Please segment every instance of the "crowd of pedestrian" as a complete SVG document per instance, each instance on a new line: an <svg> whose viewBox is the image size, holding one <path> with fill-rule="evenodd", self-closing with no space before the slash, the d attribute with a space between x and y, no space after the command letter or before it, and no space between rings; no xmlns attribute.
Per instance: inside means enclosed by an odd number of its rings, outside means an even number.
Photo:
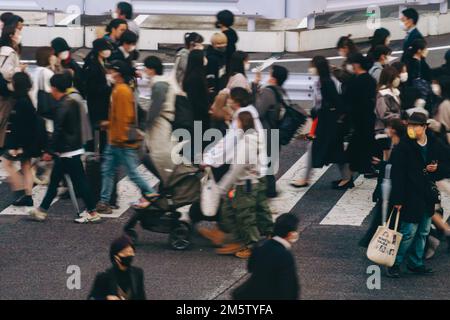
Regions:
<svg viewBox="0 0 450 320"><path fill-rule="evenodd" d="M272 132L278 129L288 106L287 93L283 87L289 76L288 69L279 65L271 65L268 86L262 86L260 72L252 83L247 76L250 69L249 54L237 50L238 35L233 28L234 15L228 10L218 12L216 26L221 31L212 35L211 45L205 46L203 35L193 32L185 34L183 47L177 53L172 75L165 74L162 61L156 56L145 57L143 70L137 69L139 28L132 20L132 6L121 1L103 36L95 40L81 67L73 58L72 50L65 39L60 37L36 51L37 68L32 79L20 59L23 19L10 13L3 13L0 43L0 109L7 119L0 134L3 164L9 175L12 190L16 193L15 206L36 207L30 211L30 218L42 222L48 218L48 212L60 186L72 183L76 192L84 201L87 210L74 221L83 224L101 222L101 214L111 214L117 206L115 191L121 167L141 192L141 200L132 204L135 209L148 208L161 194L146 182L137 170L144 153L150 158L154 174L164 182L174 143L172 133L177 123L177 108L188 106L191 122L184 127L193 134L194 120L202 124L202 133L211 128L221 131L224 137L209 149L201 142L201 151L192 149L191 159L201 159L195 164L198 170L211 170L221 199L217 225L213 229L199 228L199 233L217 246L216 253L248 259L252 278L234 294L243 298L296 298L299 291L293 258L288 251L297 238L298 219L291 215L282 215L275 225L267 200L278 196L275 179L279 142L274 143ZM413 273L427 274L432 271L424 265L424 258L432 256L438 239L450 236L450 228L442 218L440 192L450 192L446 179L450 177L450 50L445 56L446 64L433 70L427 63L427 43L416 27L419 17L416 10L409 8L402 12L401 23L407 33L401 61L393 62L389 30L382 28L375 31L367 55L361 52L350 36L340 37L336 47L344 61L341 66L334 66L323 56L313 57L308 73L316 77L314 106L311 112L313 126L308 136L307 169L301 179L291 182L295 188L304 188L310 184L312 170L330 164L338 164L341 176L331 184L333 189L342 190L355 188L354 178L359 174L380 180L374 194L377 211L374 226L381 224L380 186L387 165L392 164L390 208L400 213L402 241L395 265L387 271L389 276L398 277L403 260ZM135 246L127 237L116 240L111 247L112 269L98 276L90 297L96 299L145 299L141 269L130 268ZM46 194L41 203L33 203L33 158L53 163ZM151 91L150 107L146 109L140 104L137 82L146 79ZM251 161L233 162L233 147L237 154L255 155ZM366 245L374 231L373 226L361 244ZM432 222L436 227L438 234L429 235ZM21 171L17 171L15 162L20 162Z"/></svg>

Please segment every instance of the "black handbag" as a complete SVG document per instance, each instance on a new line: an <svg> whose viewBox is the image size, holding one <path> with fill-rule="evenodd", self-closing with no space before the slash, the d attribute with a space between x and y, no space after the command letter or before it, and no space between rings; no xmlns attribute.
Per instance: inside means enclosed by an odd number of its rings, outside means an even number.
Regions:
<svg viewBox="0 0 450 320"><path fill-rule="evenodd" d="M54 119L55 112L56 108L56 103L51 94L45 91L45 86L43 77L42 73L44 72L42 70L39 75L38 87L37 100L37 113L42 117L48 119Z"/></svg>

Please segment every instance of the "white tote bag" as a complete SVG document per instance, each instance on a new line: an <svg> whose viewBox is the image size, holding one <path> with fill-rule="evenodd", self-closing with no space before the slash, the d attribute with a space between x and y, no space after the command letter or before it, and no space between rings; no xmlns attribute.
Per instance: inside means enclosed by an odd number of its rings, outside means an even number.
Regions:
<svg viewBox="0 0 450 320"><path fill-rule="evenodd" d="M220 194L216 183L214 177L210 168L206 168L206 173L207 173L202 181L201 200L201 208L203 215L208 217L212 217L216 215L219 208L220 202Z"/></svg>
<svg viewBox="0 0 450 320"><path fill-rule="evenodd" d="M392 216L396 210L393 209L389 218L386 225L379 226L368 247L367 254L368 259L377 264L388 267L392 267L394 265L398 251L402 238L402 234L398 232L397 233L400 214L399 211L396 217L395 226L394 230L390 229L389 228Z"/></svg>

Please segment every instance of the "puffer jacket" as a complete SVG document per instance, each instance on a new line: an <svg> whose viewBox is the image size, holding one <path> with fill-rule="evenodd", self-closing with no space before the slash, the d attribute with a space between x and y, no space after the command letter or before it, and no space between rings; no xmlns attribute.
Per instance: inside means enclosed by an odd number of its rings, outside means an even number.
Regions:
<svg viewBox="0 0 450 320"><path fill-rule="evenodd" d="M387 121L394 118L399 118L401 110L400 101L400 91L397 89L390 89L386 88L380 90L377 95L376 109L375 110L376 115L375 130L375 134L384 134L384 130L386 126Z"/></svg>

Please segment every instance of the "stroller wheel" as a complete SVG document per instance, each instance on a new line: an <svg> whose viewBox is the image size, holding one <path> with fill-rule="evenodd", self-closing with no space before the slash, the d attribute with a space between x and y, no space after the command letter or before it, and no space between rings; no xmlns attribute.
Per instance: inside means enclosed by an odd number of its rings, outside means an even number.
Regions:
<svg viewBox="0 0 450 320"><path fill-rule="evenodd" d="M186 250L191 244L190 238L191 236L191 229L189 225L187 223L183 222L179 222L176 227L172 230L169 236L169 245L175 250Z"/></svg>
<svg viewBox="0 0 450 320"><path fill-rule="evenodd" d="M137 245L138 239L138 235L136 231L137 230L131 229L127 229L129 230L125 230L125 234L129 236L135 245L136 243Z"/></svg>

